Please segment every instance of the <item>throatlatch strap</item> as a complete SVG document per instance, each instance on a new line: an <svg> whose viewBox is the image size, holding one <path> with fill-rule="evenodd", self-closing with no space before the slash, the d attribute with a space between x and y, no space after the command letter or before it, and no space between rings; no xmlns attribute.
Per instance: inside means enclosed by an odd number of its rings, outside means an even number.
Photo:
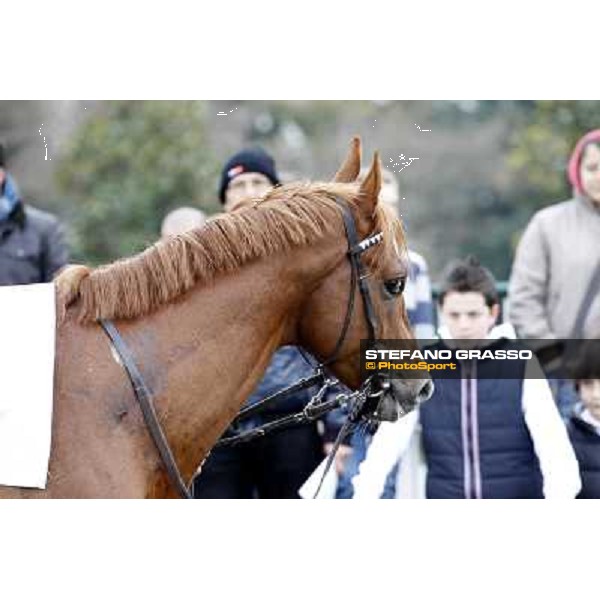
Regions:
<svg viewBox="0 0 600 600"><path fill-rule="evenodd" d="M188 499L192 498L188 488L182 478L163 430L158 420L152 401L151 395L127 346L114 324L107 320L99 320L100 324L111 341L113 346L120 357L142 411L145 422L165 467L170 480L172 484L183 498Z"/></svg>

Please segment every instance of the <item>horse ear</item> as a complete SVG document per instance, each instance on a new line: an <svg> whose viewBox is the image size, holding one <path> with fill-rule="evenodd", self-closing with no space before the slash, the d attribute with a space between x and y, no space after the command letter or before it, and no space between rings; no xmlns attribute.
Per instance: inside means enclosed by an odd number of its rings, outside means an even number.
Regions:
<svg viewBox="0 0 600 600"><path fill-rule="evenodd" d="M360 189L360 205L362 213L369 218L374 214L380 192L382 180L381 165L378 152L375 152L372 164L367 175L361 184Z"/></svg>
<svg viewBox="0 0 600 600"><path fill-rule="evenodd" d="M361 141L358 136L354 136L351 141L348 153L343 163L333 178L333 182L348 183L355 181L360 171L361 159Z"/></svg>

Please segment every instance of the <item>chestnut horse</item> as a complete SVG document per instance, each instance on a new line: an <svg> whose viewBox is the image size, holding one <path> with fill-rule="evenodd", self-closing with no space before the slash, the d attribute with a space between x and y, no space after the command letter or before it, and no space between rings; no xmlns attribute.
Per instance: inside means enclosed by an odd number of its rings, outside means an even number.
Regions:
<svg viewBox="0 0 600 600"><path fill-rule="evenodd" d="M57 332L54 415L48 480L46 490L0 487L0 497L69 498L152 498L176 496L145 424L130 383L119 358L97 320L112 318L126 341L152 394L156 411L184 480L189 481L201 462L258 383L276 349L283 344L297 344L324 360L336 345L345 317L351 276L347 242L338 198L348 204L360 239L382 231L383 242L365 251L361 258L369 273L368 284L376 318L376 338L412 338L398 283L407 273L403 233L399 221L390 217L378 203L381 181L380 162L376 155L369 174L361 185L354 183L360 167L360 142L355 138L348 156L332 183L298 183L276 188L252 206L210 220L204 227L155 244L141 254L95 270L79 282L79 297L67 310ZM367 323L358 290L347 334L331 370L352 389L360 386L359 341L367 336ZM429 380L392 380L385 402L411 407L430 396ZM59 280L58 288L64 292L65 284Z"/></svg>

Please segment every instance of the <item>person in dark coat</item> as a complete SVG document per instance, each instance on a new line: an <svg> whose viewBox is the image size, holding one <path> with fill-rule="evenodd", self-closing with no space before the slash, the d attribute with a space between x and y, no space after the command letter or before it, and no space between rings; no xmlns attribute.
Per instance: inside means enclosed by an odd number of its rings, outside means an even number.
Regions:
<svg viewBox="0 0 600 600"><path fill-rule="evenodd" d="M572 369L575 385L580 401L575 406L567 422L567 427L572 445L575 451L579 465L582 482L582 489L577 497L583 499L600 498L600 338L584 342L580 356Z"/></svg>
<svg viewBox="0 0 600 600"><path fill-rule="evenodd" d="M0 143L0 285L17 285L50 282L53 277L68 261L68 250L63 228L56 217L44 211L35 208L24 203L13 178L6 169L6 160L4 147Z"/></svg>

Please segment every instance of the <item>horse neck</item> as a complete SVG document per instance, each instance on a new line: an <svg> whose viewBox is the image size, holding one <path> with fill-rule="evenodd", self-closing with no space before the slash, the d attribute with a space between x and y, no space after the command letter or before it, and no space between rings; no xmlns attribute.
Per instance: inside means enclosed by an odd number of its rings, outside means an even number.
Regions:
<svg viewBox="0 0 600 600"><path fill-rule="evenodd" d="M166 308L156 315L155 336L160 351L155 355L149 368L153 375L157 409L184 479L189 480L199 464L237 413L245 400L257 386L277 348L295 342L296 324L303 302L309 293L333 267L335 260L343 248L324 243L320 246L298 249L283 257L273 257L247 265L237 272L217 278L213 284L196 288L179 302ZM168 484L163 476L161 482L153 482L158 494Z"/></svg>

